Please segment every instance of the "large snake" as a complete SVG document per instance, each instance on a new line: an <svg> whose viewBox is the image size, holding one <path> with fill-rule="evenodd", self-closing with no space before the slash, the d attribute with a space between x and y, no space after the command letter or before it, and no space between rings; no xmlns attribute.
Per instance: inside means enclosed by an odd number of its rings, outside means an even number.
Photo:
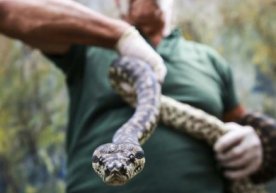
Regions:
<svg viewBox="0 0 276 193"><path fill-rule="evenodd" d="M208 114L187 104L182 103L161 94L160 85L155 75L149 65L139 60L131 58L124 57L113 62L110 68L110 81L112 86L123 98L127 102L132 106L136 107L135 112L131 118L123 125L118 129L113 137L112 143L105 144L98 147L94 152L92 156L92 167L105 183L112 185L122 185L126 183L136 175L143 170L145 162L144 152L141 146L152 134L159 120L166 125L197 138L203 140L212 146L218 139L228 131L223 122L215 117ZM229 188L229 192L234 193L267 193L263 186L254 186L248 178L243 180L230 182Z"/></svg>

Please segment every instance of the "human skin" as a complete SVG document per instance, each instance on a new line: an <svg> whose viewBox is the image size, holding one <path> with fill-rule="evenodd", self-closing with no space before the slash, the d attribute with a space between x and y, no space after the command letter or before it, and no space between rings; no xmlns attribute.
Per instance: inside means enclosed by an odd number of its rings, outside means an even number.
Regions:
<svg viewBox="0 0 276 193"><path fill-rule="evenodd" d="M59 54L65 53L73 44L77 44L94 45L109 48L113 48L118 40L124 32L130 25L122 21L109 18L90 10L87 8L71 0L23 0L0 0L0 32L10 37L22 40L25 43L46 53Z"/></svg>
<svg viewBox="0 0 276 193"><path fill-rule="evenodd" d="M23 1L19 0L0 0L0 32L10 37L18 39L31 46L39 49L43 52L49 54L61 55L66 53L72 46L77 44L81 45L98 46L112 49L118 52L122 56L134 57L145 61L152 67L157 76L159 81L163 83L166 73L166 68L162 59L143 38L136 29L126 22L110 18L95 12L71 0L27 0Z"/></svg>

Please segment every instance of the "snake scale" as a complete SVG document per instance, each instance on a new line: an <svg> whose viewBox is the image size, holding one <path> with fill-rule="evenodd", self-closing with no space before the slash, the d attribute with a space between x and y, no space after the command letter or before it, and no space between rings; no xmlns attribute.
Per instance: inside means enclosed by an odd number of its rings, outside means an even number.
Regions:
<svg viewBox="0 0 276 193"><path fill-rule="evenodd" d="M141 146L152 134L159 120L170 127L207 142L211 146L223 135L228 131L223 122L199 109L197 109L187 104L182 103L161 94L161 89L156 77L149 65L139 60L127 57L123 57L114 61L110 67L110 81L113 88L122 96L125 101L135 108L135 112L129 120L118 129L113 137L112 143L105 144L98 147L94 152L92 156L92 166L95 171L102 179L106 183L110 185L122 185L126 183L136 175L143 170L145 162L144 152ZM257 186L251 183L249 179L237 181L231 181L228 188L230 193L267 193L263 186Z"/></svg>

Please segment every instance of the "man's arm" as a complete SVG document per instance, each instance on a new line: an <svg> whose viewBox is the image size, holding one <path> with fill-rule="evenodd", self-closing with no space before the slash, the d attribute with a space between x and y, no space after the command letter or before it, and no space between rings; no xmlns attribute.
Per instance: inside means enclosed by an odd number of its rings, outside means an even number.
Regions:
<svg viewBox="0 0 276 193"><path fill-rule="evenodd" d="M148 44L135 29L125 22L109 18L93 11L73 1L69 0L0 0L0 32L13 38L19 39L33 47L37 48L48 54L62 54L68 51L72 44L91 45L115 49L122 56L134 57L143 60L149 64L156 73L159 81L163 83L166 73L166 68L161 57Z"/></svg>
<svg viewBox="0 0 276 193"><path fill-rule="evenodd" d="M52 53L64 53L73 44L80 44L93 45L111 48L114 48L118 40L130 25L124 22L106 17L98 13L94 12L83 6L71 0L20 0L0 0L0 32L13 38L19 39L28 44L45 52Z"/></svg>

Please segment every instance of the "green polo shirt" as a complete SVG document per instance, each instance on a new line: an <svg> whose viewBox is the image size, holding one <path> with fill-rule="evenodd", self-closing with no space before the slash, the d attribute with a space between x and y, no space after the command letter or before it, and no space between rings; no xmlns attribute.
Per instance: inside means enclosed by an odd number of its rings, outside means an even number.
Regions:
<svg viewBox="0 0 276 193"><path fill-rule="evenodd" d="M66 55L59 57L51 57L58 67L62 69L66 76L70 99L70 109L67 136L68 167L67 182L67 193L74 193L202 193L224 193L225 184L220 172L217 168L212 149L202 142L176 131L161 124L157 127L156 131L143 147L146 155L146 164L143 172L126 185L119 187L110 187L104 184L91 168L91 156L95 148L100 145L111 141L113 135L118 128L129 119L134 111L111 89L108 78L108 68L112 61L119 56L113 51L96 47L75 46ZM214 51L206 46L184 40L179 31L175 30L172 34L165 38L159 45L156 50L163 58L168 69L168 73L162 88L163 94L201 109L221 119L223 112L230 110L236 106L238 102L234 91L231 70L222 58Z"/></svg>

